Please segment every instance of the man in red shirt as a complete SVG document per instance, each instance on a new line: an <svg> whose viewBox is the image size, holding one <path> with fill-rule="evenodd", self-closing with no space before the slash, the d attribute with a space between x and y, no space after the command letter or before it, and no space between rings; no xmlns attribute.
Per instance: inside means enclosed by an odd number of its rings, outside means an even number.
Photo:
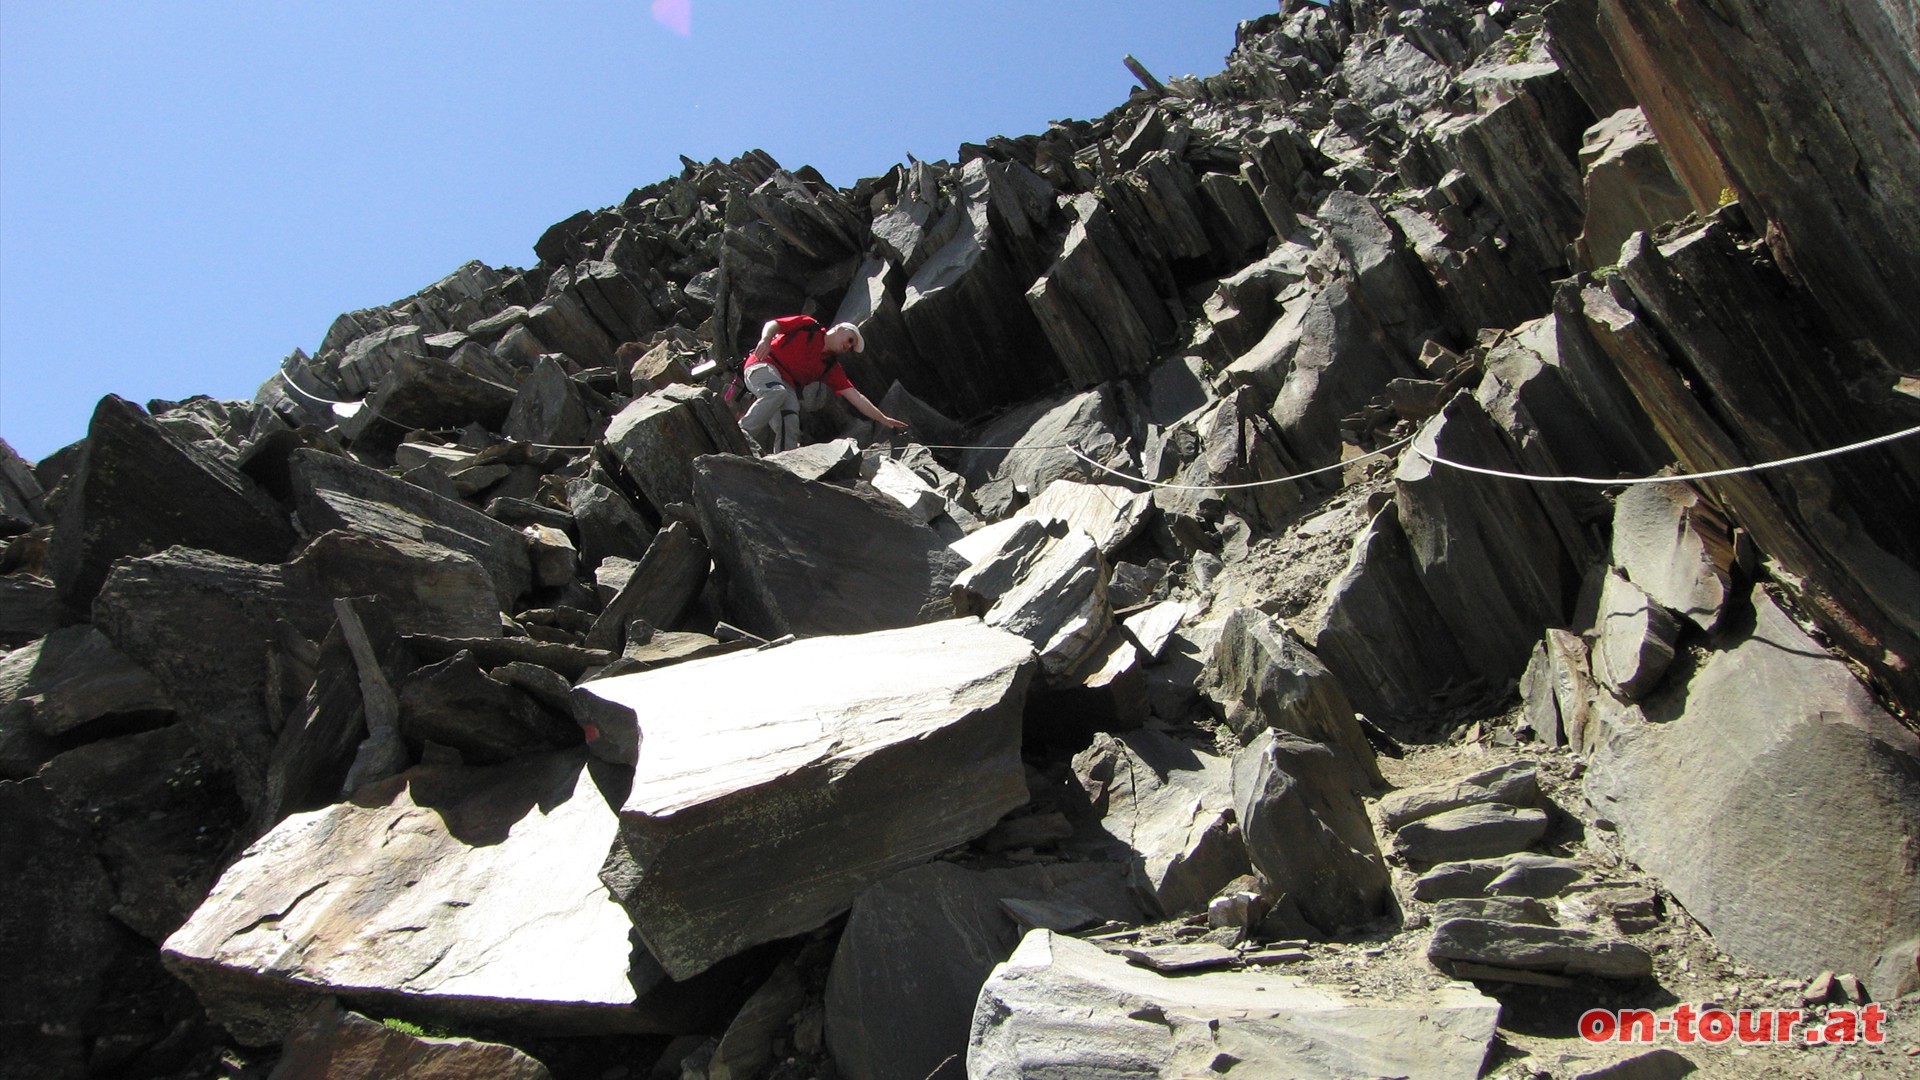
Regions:
<svg viewBox="0 0 1920 1080"><path fill-rule="evenodd" d="M864 339L856 325L844 322L824 330L811 316L790 316L767 321L758 342L748 357L743 376L746 387L756 398L739 421L744 431L772 453L795 448L799 443L799 392L816 382L823 382L871 420L893 430L904 430L908 425L885 414L854 386L840 365L839 358L847 352L864 352ZM771 427L770 435L763 437L759 432Z"/></svg>

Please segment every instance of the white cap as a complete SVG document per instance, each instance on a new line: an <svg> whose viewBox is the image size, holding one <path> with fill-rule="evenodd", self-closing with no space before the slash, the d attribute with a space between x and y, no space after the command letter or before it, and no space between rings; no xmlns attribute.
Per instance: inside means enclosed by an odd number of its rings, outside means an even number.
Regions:
<svg viewBox="0 0 1920 1080"><path fill-rule="evenodd" d="M844 330L852 334L853 346L853 352L864 352L864 337L860 330L853 322L841 322L832 327L829 332Z"/></svg>

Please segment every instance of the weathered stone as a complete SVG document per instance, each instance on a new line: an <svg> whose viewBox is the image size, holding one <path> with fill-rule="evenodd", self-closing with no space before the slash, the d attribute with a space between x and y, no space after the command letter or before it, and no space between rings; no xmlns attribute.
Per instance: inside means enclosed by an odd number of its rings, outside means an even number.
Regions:
<svg viewBox="0 0 1920 1080"><path fill-rule="evenodd" d="M630 795L621 811L624 857L610 862L606 875L651 953L676 977L686 978L758 943L812 930L846 909L867 885L987 831L1001 816L1028 798L1019 757L1020 713L1032 667L1032 648L1023 639L965 620L852 637L806 639L776 649L703 660L587 683L588 691L635 708L644 738Z"/></svg>
<svg viewBox="0 0 1920 1080"><path fill-rule="evenodd" d="M752 455L747 439L717 396L703 389L674 385L635 400L619 412L607 426L605 443L658 515L664 516L669 504L692 502L695 481L694 459L704 454Z"/></svg>
<svg viewBox="0 0 1920 1080"><path fill-rule="evenodd" d="M858 442L850 437L822 443L816 443L769 455L765 459L806 480L815 481L846 480L861 476L863 461Z"/></svg>
<svg viewBox="0 0 1920 1080"><path fill-rule="evenodd" d="M1574 570L1537 497L1526 482L1480 476L1432 463L1416 451L1479 467L1512 470L1515 463L1483 411L1473 399L1464 395L1454 398L1440 415L1423 425L1414 445L1402 454L1395 479L1399 516L1421 581L1459 645L1470 672L1504 680L1520 676L1544 628L1565 623L1574 590Z"/></svg>
<svg viewBox="0 0 1920 1080"><path fill-rule="evenodd" d="M770 638L788 634L843 634L905 626L945 617L951 612L950 585L964 566L934 531L909 516L898 504L871 491L807 482L772 464L744 457L713 455L694 462L696 509L715 563L726 573L728 614L744 628Z"/></svg>
<svg viewBox="0 0 1920 1080"><path fill-rule="evenodd" d="M1736 552L1728 522L1688 484L1667 483L1636 485L1621 494L1614 506L1611 559L1653 602L1692 621L1704 631L1714 628L1732 592Z"/></svg>
<svg viewBox="0 0 1920 1080"><path fill-rule="evenodd" d="M839 1071L851 1080L882 1080L904 1077L956 1080L965 1075L963 1063L976 999L992 968L1012 954L1026 928L1011 910L1033 905L1078 909L1097 919L1131 922L1144 916L1128 892L1125 872L1113 864L1041 866L975 872L942 861L898 873L864 891L856 901L836 953L827 988L827 1038ZM890 1020L876 1026L870 1018L883 1011Z"/></svg>
<svg viewBox="0 0 1920 1080"><path fill-rule="evenodd" d="M4 439L0 439L0 535L16 535L48 522L45 505L45 492L29 463L22 459Z"/></svg>
<svg viewBox="0 0 1920 1080"><path fill-rule="evenodd" d="M284 511L243 474L163 428L133 404L110 394L95 408L80 465L64 487L48 565L62 601L70 610L84 615L116 559L153 555L177 544L264 563L283 560L297 540Z"/></svg>
<svg viewBox="0 0 1920 1080"><path fill-rule="evenodd" d="M587 764L585 751L576 750L494 768L422 767L357 793L356 801L290 817L241 855L191 920L168 940L163 954L171 970L194 987L212 1017L242 1042L258 1044L279 1040L318 995L332 994L355 1006L420 1020L496 1025L548 1033L606 1033L677 1029L693 1002L641 962L630 963L629 922L596 876L618 829L614 813Z"/></svg>
<svg viewBox="0 0 1920 1080"><path fill-rule="evenodd" d="M1457 918L1467 918L1547 926L1558 925L1551 910L1538 899L1526 897L1489 896L1440 899L1434 903L1433 922L1438 923Z"/></svg>
<svg viewBox="0 0 1920 1080"><path fill-rule="evenodd" d="M299 518L311 533L340 528L389 541L433 544L470 556L487 570L503 610L517 610L516 601L531 588L532 576L525 536L464 504L437 495L342 457L301 449L293 454L293 474Z"/></svg>
<svg viewBox="0 0 1920 1080"><path fill-rule="evenodd" d="M290 1029L279 1060L268 1080L369 1080L374 1076L404 1077L410 1080L551 1080L551 1074L540 1062L509 1046L460 1038L416 1036L342 1009L331 1000L321 1000Z"/></svg>
<svg viewBox="0 0 1920 1080"><path fill-rule="evenodd" d="M23 574L0 576L0 647L15 647L27 644L46 635L68 620L67 613L60 601L57 588L51 581Z"/></svg>
<svg viewBox="0 0 1920 1080"><path fill-rule="evenodd" d="M1637 108L1626 108L1605 117L1587 131L1578 157L1583 170L1585 224L1576 242L1578 263L1589 268L1613 264L1627 236L1687 216L1695 207L1684 186L1678 181L1643 112Z"/></svg>
<svg viewBox="0 0 1920 1080"><path fill-rule="evenodd" d="M1379 817L1387 831L1395 831L1416 820L1465 806L1488 803L1498 803L1519 807L1535 805L1539 800L1538 768L1533 762L1516 762L1473 774L1458 781L1396 791L1382 797L1378 805Z"/></svg>
<svg viewBox="0 0 1920 1080"><path fill-rule="evenodd" d="M1439 864L1416 879L1413 889L1414 898L1425 901L1486 895L1544 898L1554 896L1584 875L1584 868L1573 860L1523 853L1492 859Z"/></svg>
<svg viewBox="0 0 1920 1080"><path fill-rule="evenodd" d="M860 474L875 490L899 503L913 517L923 523L930 523L945 512L947 500L911 469L897 461L886 457L869 457L863 460Z"/></svg>
<svg viewBox="0 0 1920 1080"><path fill-rule="evenodd" d="M1520 725L1534 740L1547 747L1556 749L1566 744L1567 739L1562 727L1559 705L1554 692L1553 660L1545 640L1538 644L1518 684L1524 708Z"/></svg>
<svg viewBox="0 0 1920 1080"><path fill-rule="evenodd" d="M90 625L61 629L0 659L0 707L46 736L61 736L95 720L115 714L171 711L171 706L154 676L115 649L107 638Z"/></svg>
<svg viewBox="0 0 1920 1080"><path fill-rule="evenodd" d="M1352 783L1354 776L1339 750L1284 731L1262 731L1233 761L1233 804L1251 862L1263 880L1317 930L1331 935L1365 925L1384 913L1390 894L1390 877L1374 839L1371 823Z"/></svg>
<svg viewBox="0 0 1920 1080"><path fill-rule="evenodd" d="M1539 971L1568 976L1595 976L1614 979L1635 979L1652 975L1652 957L1644 950L1627 942L1605 938L1585 929L1554 927L1472 918L1442 921L1436 928L1428 949L1429 959L1437 963L1460 961L1522 971Z"/></svg>
<svg viewBox="0 0 1920 1080"><path fill-rule="evenodd" d="M1340 460L1342 449L1339 420L1360 410L1394 378L1419 374L1403 356L1404 348L1390 340L1352 282L1338 277L1310 296L1296 301L1260 344L1228 368L1229 377L1275 394L1272 416L1291 452L1304 469L1325 466Z"/></svg>
<svg viewBox="0 0 1920 1080"><path fill-rule="evenodd" d="M684 522L675 521L658 532L629 578L596 619L584 642L588 647L618 651L625 644L627 627L636 619L656 628L670 628L677 624L705 585L711 564L708 549Z"/></svg>
<svg viewBox="0 0 1920 1080"><path fill-rule="evenodd" d="M1060 519L1091 536L1103 554L1110 557L1138 533L1152 507L1151 495L1109 483L1084 483L1062 479L1050 483L1021 513L1026 516Z"/></svg>
<svg viewBox="0 0 1920 1080"><path fill-rule="evenodd" d="M1090 944L1037 929L995 970L982 990L967 1055L967 1076L983 1080L1015 1080L1048 1070L1158 1078L1208 1075L1223 1065L1252 1074L1325 1079L1355 1076L1413 1076L1467 1080L1478 1076L1493 1040L1499 1013L1498 1003L1462 986L1380 1000L1347 997L1272 972L1216 972L1172 978L1137 967Z"/></svg>
<svg viewBox="0 0 1920 1080"><path fill-rule="evenodd" d="M1092 746L1073 757L1073 770L1091 817L1081 833L1080 844L1119 855L1164 917L1200 911L1221 887L1247 872L1250 866L1232 819L1233 801L1231 762L1207 750L1185 744L1157 731L1142 730L1116 735L1096 735Z"/></svg>
<svg viewBox="0 0 1920 1080"><path fill-rule="evenodd" d="M1070 200L1075 220L1062 239L1057 259L1026 291L1026 301L1073 384L1083 387L1143 372L1157 357L1157 347L1171 337L1174 327L1165 305L1152 289L1134 251L1122 237L1110 211L1089 195ZM1265 240L1267 231L1251 198L1235 201L1236 208L1244 207L1252 228Z"/></svg>
<svg viewBox="0 0 1920 1080"><path fill-rule="evenodd" d="M1876 1001L1891 1002L1920 990L1920 938L1914 938L1889 946L1880 956L1867 979L1868 988L1872 999Z"/></svg>
<svg viewBox="0 0 1920 1080"><path fill-rule="evenodd" d="M406 642L422 662L432 663L450 659L462 651L471 652L484 669L516 662L524 662L547 667L569 678L579 678L588 671L612 662L617 654L607 651L521 637L465 638L447 638L434 635L408 634Z"/></svg>
<svg viewBox="0 0 1920 1080"><path fill-rule="evenodd" d="M400 730L411 743L430 742L457 749L468 764L489 765L578 744L581 734L570 718L558 717L515 688L489 677L469 653L462 653L450 659L415 670L395 687L400 699Z"/></svg>
<svg viewBox="0 0 1920 1080"><path fill-rule="evenodd" d="M1193 442L1191 461L1170 478L1178 487L1154 489L1153 503L1175 519L1186 518L1216 525L1230 512L1261 533L1279 529L1302 498L1300 483L1265 483L1300 471L1284 446L1275 425L1261 410L1259 395L1249 387L1239 387L1190 425L1183 422L1167 433L1168 447Z"/></svg>
<svg viewBox="0 0 1920 1080"><path fill-rule="evenodd" d="M1017 634L1032 642L1049 674L1061 675L1079 664L1104 637L1111 623L1111 610L1106 597L1106 564L1092 538L1081 531L1054 521L1025 521L997 546L952 580L956 611L979 615L986 624Z"/></svg>
<svg viewBox="0 0 1920 1080"><path fill-rule="evenodd" d="M372 389L354 413L340 422L340 433L357 448L369 445L392 448L411 429L457 428L475 422L491 430L498 430L516 401L514 389L466 371L449 361L429 356L403 353L394 357L388 369L374 380Z"/></svg>
<svg viewBox="0 0 1920 1080"><path fill-rule="evenodd" d="M1207 670L1203 689L1222 709L1226 722L1244 741L1269 728L1329 745L1347 770L1356 789L1367 789L1383 783L1375 756L1338 682L1312 655L1285 624L1253 608L1239 608L1227 617Z"/></svg>
<svg viewBox="0 0 1920 1080"><path fill-rule="evenodd" d="M1695 1064L1678 1052L1662 1048L1635 1054L1600 1068L1587 1070L1574 1075L1572 1080L1683 1080L1697 1071Z"/></svg>
<svg viewBox="0 0 1920 1080"><path fill-rule="evenodd" d="M1434 863L1496 857L1524 850L1543 836L1550 824L1546 813L1537 809L1521 808L1494 803L1472 803L1421 818L1398 828L1394 840L1394 851L1408 860L1421 863Z"/></svg>
<svg viewBox="0 0 1920 1080"><path fill-rule="evenodd" d="M1439 611L1421 583L1394 503L1382 507L1354 542L1346 569L1329 585L1312 642L1315 653L1333 673L1356 707L1375 719L1418 716L1433 710L1436 696L1466 664Z"/></svg>
<svg viewBox="0 0 1920 1080"><path fill-rule="evenodd" d="M992 519L1002 516L1012 505L991 506L982 489L1000 480L1030 500L1063 476L1103 482L1112 478L1063 447L1070 446L1102 465L1126 471L1132 462L1127 445L1127 429L1121 418L1117 391L1110 384L1061 400L1041 401L1012 411L972 435L965 441L989 449L968 450L963 456L960 470L981 500L981 508Z"/></svg>
<svg viewBox="0 0 1920 1080"><path fill-rule="evenodd" d="M1651 600L1644 592L1618 574L1608 573L1602 588L1592 658L1594 672L1625 701L1637 701L1658 686L1672 660L1680 626L1675 615Z"/></svg>
<svg viewBox="0 0 1920 1080"><path fill-rule="evenodd" d="M588 479L570 481L567 489L570 510L577 527L582 567L596 568L608 557L620 557L637 561L644 556L654 531L619 491Z"/></svg>
<svg viewBox="0 0 1920 1080"><path fill-rule="evenodd" d="M1626 851L1712 933L1719 948L1745 963L1776 973L1869 970L1888 945L1920 934L1920 742L1883 711L1843 663L1831 657L1787 618L1763 591L1754 591L1754 629L1722 647L1686 684L1665 688L1641 704L1652 723L1624 723L1590 759L1585 792L1598 811L1617 823ZM1780 799L1783 782L1800 794Z"/></svg>
<svg viewBox="0 0 1920 1080"><path fill-rule="evenodd" d="M579 446L592 443L599 434L605 420L589 404L585 394L559 363L549 357L542 357L519 388L500 431L507 437L550 446Z"/></svg>
<svg viewBox="0 0 1920 1080"><path fill-rule="evenodd" d="M376 537L344 530L330 530L313 539L289 565L288 580L326 598L377 596L386 606L396 626L404 632L462 636L497 636L500 631L498 599L492 578L478 559L432 542Z"/></svg>

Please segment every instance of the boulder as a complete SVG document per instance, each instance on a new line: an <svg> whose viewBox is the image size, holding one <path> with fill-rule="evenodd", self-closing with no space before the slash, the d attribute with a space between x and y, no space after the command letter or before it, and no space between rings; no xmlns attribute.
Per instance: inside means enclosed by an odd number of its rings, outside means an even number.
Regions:
<svg viewBox="0 0 1920 1080"><path fill-rule="evenodd" d="M1075 844L1126 863L1144 895L1151 897L1160 916L1175 917L1201 910L1219 889L1250 870L1246 853L1234 824L1231 761L1153 730L1137 730L1118 735L1102 734L1072 760L1073 775L1087 806Z"/></svg>
<svg viewBox="0 0 1920 1080"><path fill-rule="evenodd" d="M1061 675L1078 665L1099 644L1112 622L1106 594L1107 567L1094 540L1084 532L1049 519L1025 521L953 580L955 607L960 613L979 615L986 624L1020 635L1033 643L1048 674Z"/></svg>
<svg viewBox="0 0 1920 1080"><path fill-rule="evenodd" d="M1643 591L1618 574L1608 573L1602 586L1595 632L1596 638L1591 654L1593 670L1623 701L1638 701L1659 684L1672 660L1680 625L1675 615L1651 600Z"/></svg>
<svg viewBox="0 0 1920 1080"><path fill-rule="evenodd" d="M412 744L434 743L458 750L468 764L489 765L578 744L582 734L570 716L554 714L517 688L488 676L471 654L463 652L450 659L416 669L397 684L400 732Z"/></svg>
<svg viewBox="0 0 1920 1080"><path fill-rule="evenodd" d="M1092 537L1103 555L1111 557L1138 533L1152 508L1151 495L1110 483L1086 483L1063 479L1050 483L1021 513L1025 516L1059 519Z"/></svg>
<svg viewBox="0 0 1920 1080"><path fill-rule="evenodd" d="M293 453L293 479L298 517L311 534L338 528L390 541L431 544L465 554L479 562L492 579L501 610L517 610L517 600L532 587L532 571L524 535L466 505L341 457L307 449Z"/></svg>
<svg viewBox="0 0 1920 1080"><path fill-rule="evenodd" d="M1397 830L1393 845L1395 853L1410 861L1424 864L1495 857L1522 851L1540 839L1549 827L1548 815L1539 809L1515 807L1493 802L1479 802L1446 810L1404 825Z"/></svg>
<svg viewBox="0 0 1920 1080"><path fill-rule="evenodd" d="M41 638L69 620L69 615L61 603L56 586L51 581L24 574L0 576L0 647L17 647Z"/></svg>
<svg viewBox="0 0 1920 1080"><path fill-rule="evenodd" d="M636 618L655 628L669 628L677 624L705 585L711 564L707 547L684 523L677 520L658 532L629 578L596 618L585 642L589 648L619 650L626 641L626 629Z"/></svg>
<svg viewBox="0 0 1920 1080"><path fill-rule="evenodd" d="M487 637L500 635L500 606L493 579L478 559L440 544L333 529L313 538L288 565L288 581L322 598L378 597L399 631L457 637Z"/></svg>
<svg viewBox="0 0 1920 1080"><path fill-rule="evenodd" d="M1378 805L1379 818L1385 830L1395 831L1412 822L1464 806L1495 803L1518 807L1536 805L1539 799L1538 768L1534 762L1517 762L1472 774L1458 781L1399 790L1382 797Z"/></svg>
<svg viewBox="0 0 1920 1080"><path fill-rule="evenodd" d="M394 356L387 370L378 376L359 408L340 422L340 433L358 449L368 445L391 449L411 430L456 428L477 422L488 430L498 430L516 402L514 389L470 372L450 361L426 355L404 353Z"/></svg>
<svg viewBox="0 0 1920 1080"><path fill-rule="evenodd" d="M713 455L694 462L696 510L714 561L726 574L725 610L741 627L770 638L788 634L845 634L906 626L946 617L951 611L950 587L965 564L947 549L941 537L894 502L868 488L849 489L804 480L775 465L745 457Z"/></svg>
<svg viewBox="0 0 1920 1080"><path fill-rule="evenodd" d="M1540 972L1565 976L1593 976L1623 980L1643 978L1652 975L1652 957L1644 950L1628 942L1603 937L1589 930L1475 918L1456 918L1438 923L1428 948L1429 959L1442 966L1463 962L1510 970Z"/></svg>
<svg viewBox="0 0 1920 1080"><path fill-rule="evenodd" d="M568 502L577 530L581 566L590 570L611 556L639 561L647 550L654 530L619 491L589 479L572 480L567 486Z"/></svg>
<svg viewBox="0 0 1920 1080"><path fill-rule="evenodd" d="M1170 1080L1231 1069L1252 1074L1329 1080L1355 1076L1415 1076L1437 1080L1477 1078L1493 1041L1500 1004L1462 985L1382 999L1355 998L1271 972L1213 972L1174 978L1140 968L1093 945L1037 929L993 973L981 992L967 1055L967 1075L975 1080L1015 1080L1052 1071L1065 1075L1119 1075Z"/></svg>
<svg viewBox="0 0 1920 1080"><path fill-rule="evenodd" d="M605 417L591 407L585 394L559 363L550 357L543 356L535 364L533 370L521 384L500 430L510 438L541 445L570 447L590 444L599 436Z"/></svg>
<svg viewBox="0 0 1920 1080"><path fill-rule="evenodd" d="M1252 608L1237 608L1226 618L1201 687L1220 708L1228 725L1246 742L1268 728L1326 744L1335 752L1357 790L1369 789L1383 783L1374 754L1338 682L1281 621Z"/></svg>
<svg viewBox="0 0 1920 1080"><path fill-rule="evenodd" d="M49 523L45 505L45 491L29 463L22 459L4 439L0 439L0 535L10 536L29 531L36 526Z"/></svg>
<svg viewBox="0 0 1920 1080"><path fill-rule="evenodd" d="M1323 933L1335 934L1364 925L1385 913L1390 894L1390 878L1359 796L1353 788L1353 772L1337 750L1286 731L1264 731L1233 759L1232 778L1234 808L1252 865L1273 892L1282 895L1307 923Z"/></svg>
<svg viewBox="0 0 1920 1080"><path fill-rule="evenodd" d="M632 401L614 417L607 427L603 441L659 517L664 517L670 504L692 502L696 472L694 460L704 454L752 455L746 437L719 398L710 391L681 385L673 385Z"/></svg>
<svg viewBox="0 0 1920 1080"><path fill-rule="evenodd" d="M629 947L630 923L597 877L618 829L613 808L581 749L496 767L424 766L361 790L353 802L291 816L240 855L193 917L167 941L163 953L169 969L193 987L210 1016L246 1045L280 1041L320 995L333 995L352 1006L421 1022L492 1026L543 1033L599 1034L681 1030L695 995L667 983Z"/></svg>
<svg viewBox="0 0 1920 1080"><path fill-rule="evenodd" d="M1542 898L1554 896L1583 876L1585 871L1581 864L1569 859L1521 853L1491 859L1444 863L1435 866L1415 881L1412 893L1417 900L1428 901L1485 895Z"/></svg>
<svg viewBox="0 0 1920 1080"><path fill-rule="evenodd" d="M533 1058L509 1046L461 1038L432 1037L408 1033L342 1008L329 999L316 1003L289 1032L278 1062L267 1080L366 1080L375 1076L404 1077L408 1080L552 1080L549 1071Z"/></svg>
<svg viewBox="0 0 1920 1080"><path fill-rule="evenodd" d="M1658 879L1728 954L1745 963L1780 975L1870 970L1887 946L1920 934L1920 740L1881 709L1848 668L1801 631L1763 591L1753 591L1753 629L1724 643L1685 684L1666 687L1641 704L1650 723L1620 723L1590 758L1585 791L1598 812L1616 822L1627 855ZM1783 800L1783 784L1799 794Z"/></svg>
<svg viewBox="0 0 1920 1080"><path fill-rule="evenodd" d="M1021 709L1032 670L1032 648L1022 639L967 619L872 634L806 639L774 649L712 658L590 682L585 689L636 710L643 739L630 795L620 812L623 849L608 865L607 877L649 950L677 978L689 977L756 944L813 930L846 909L866 886L981 834L1028 797L1019 754Z"/></svg>
<svg viewBox="0 0 1920 1080"><path fill-rule="evenodd" d="M898 1077L932 1080L961 1080L975 1001L994 966L1009 957L1040 912L1057 913L1062 924L1046 928L1064 931L1109 920L1133 923L1144 916L1129 891L1124 869L1112 864L1036 866L999 870L968 870L944 861L900 872L870 887L856 900L836 951L827 986L826 1036L837 1068L848 1080L888 1080ZM888 1018L883 1025L872 1021L880 1013Z"/></svg>
<svg viewBox="0 0 1920 1080"><path fill-rule="evenodd" d="M990 520L1018 507L1015 495L1031 500L1055 480L1065 477L1105 482L1113 478L1075 455L1075 450L1102 465L1128 472L1132 463L1127 426L1121 417L1119 393L1112 383L1064 399L1044 400L1012 410L964 440L985 449L968 450L962 457L960 469Z"/></svg>
<svg viewBox="0 0 1920 1080"><path fill-rule="evenodd" d="M1674 175L1672 168L1642 110L1634 106L1610 114L1588 129L1578 155L1583 174L1585 222L1576 242L1577 263L1589 269L1616 263L1622 244L1631 234L1685 217L1695 209L1686 189Z"/></svg>
<svg viewBox="0 0 1920 1080"><path fill-rule="evenodd" d="M211 454L168 431L132 403L109 394L95 408L79 466L63 488L48 566L66 608L84 616L116 559L153 555L178 544L239 558L270 563L283 560L298 540L284 511L246 477Z"/></svg>
<svg viewBox="0 0 1920 1080"><path fill-rule="evenodd" d="M0 657L0 709L47 737L60 737L96 720L116 714L170 711L172 707L154 676L114 648L111 642L92 625L58 629L44 638Z"/></svg>
<svg viewBox="0 0 1920 1080"><path fill-rule="evenodd" d="M1656 604L1690 620L1702 630L1712 630L1732 595L1737 554L1731 528L1725 517L1688 484L1666 483L1630 486L1614 503L1611 562Z"/></svg>

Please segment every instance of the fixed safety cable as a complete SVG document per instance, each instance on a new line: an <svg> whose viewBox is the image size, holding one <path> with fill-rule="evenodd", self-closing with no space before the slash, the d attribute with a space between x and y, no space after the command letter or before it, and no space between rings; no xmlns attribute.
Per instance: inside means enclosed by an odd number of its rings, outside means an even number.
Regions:
<svg viewBox="0 0 1920 1080"><path fill-rule="evenodd" d="M1608 478L1540 475L1511 472L1460 463L1426 452L1416 445L1411 447L1413 453L1430 462L1467 472L1501 478L1546 483L1572 483L1607 486L1686 482L1755 472L1809 462L1853 452L1920 434L1920 425L1911 428L1831 449L1750 465L1694 473L1633 478Z"/></svg>

